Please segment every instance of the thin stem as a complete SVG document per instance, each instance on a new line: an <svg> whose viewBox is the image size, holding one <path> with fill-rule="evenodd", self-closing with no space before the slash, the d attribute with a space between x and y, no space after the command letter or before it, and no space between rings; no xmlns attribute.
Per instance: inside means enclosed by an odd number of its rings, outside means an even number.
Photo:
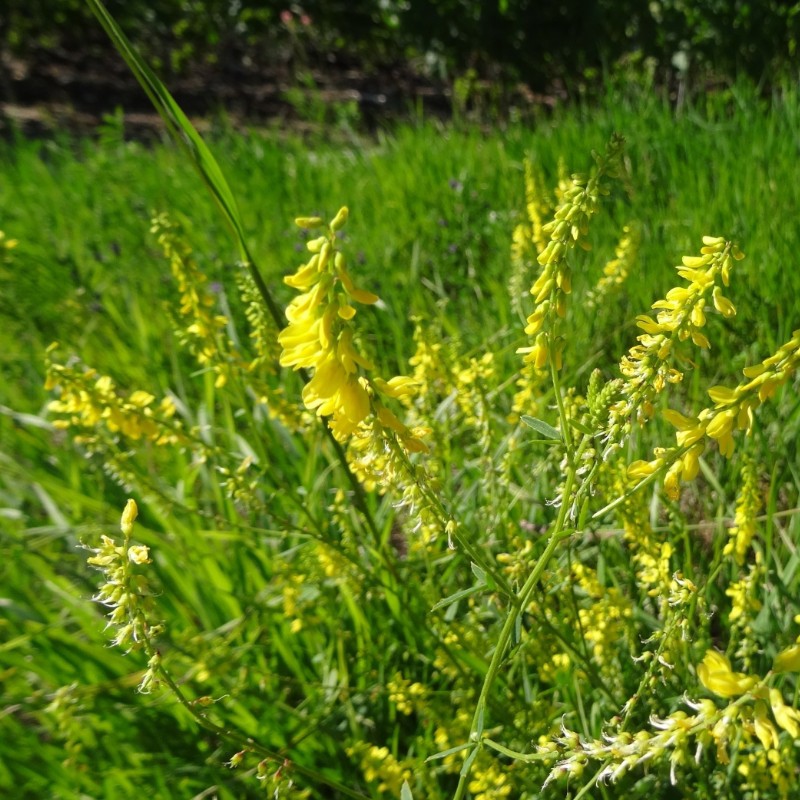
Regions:
<svg viewBox="0 0 800 800"><path fill-rule="evenodd" d="M545 548L523 586L517 594L517 603L510 608L502 628L477 702L470 733L470 740L475 742L476 747L482 746L480 742L482 731L484 714L486 709L488 697L497 675L516 625L516 621L520 613L526 606L543 572L563 539L573 532L563 528L566 520L567 505L562 503L558 517L551 531ZM453 800L462 800L466 791L470 770L466 770L460 777ZM575 471L571 466L568 471L565 486L565 497L571 493L575 478Z"/></svg>
<svg viewBox="0 0 800 800"><path fill-rule="evenodd" d="M206 716L199 712L195 704L188 699L163 666L159 664L157 671L160 677L168 687L179 703L195 720L202 727L208 731L230 742L238 748L249 750L257 755L277 762L281 765L287 758L285 752L274 751L262 745L244 733L225 728L209 720ZM291 766L292 771L308 779L328 786L345 796L362 800L368 800L367 795L358 792L345 785L292 761ZM150 657L156 652L152 645L146 645L145 651Z"/></svg>

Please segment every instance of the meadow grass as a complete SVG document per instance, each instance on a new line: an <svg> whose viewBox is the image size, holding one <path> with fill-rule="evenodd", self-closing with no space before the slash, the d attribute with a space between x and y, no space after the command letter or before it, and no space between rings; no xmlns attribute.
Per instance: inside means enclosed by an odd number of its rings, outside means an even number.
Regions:
<svg viewBox="0 0 800 800"><path fill-rule="evenodd" d="M451 797L459 783L454 754L425 766L423 759L468 741L471 710L487 673L507 601L483 570L442 537L430 549L420 545L413 509L396 510L391 493L365 493L363 513L341 491L347 480L319 429L297 437L253 408L245 386L216 387L214 374L182 348L174 279L149 227L152 215L165 210L182 225L217 311L241 321L234 250L216 210L189 166L170 145L128 142L111 123L96 140L13 141L0 146L0 229L19 243L1 264L0 476L3 618L0 660L5 712L0 718L0 788L18 797L198 796L345 796L339 783L366 797L397 797L405 779L418 797ZM727 291L739 311L734 323L710 319L711 350L697 355L680 388L678 409L688 414L709 404L704 391L768 356L797 329L800 278L794 268L800 189L792 179L800 136L800 98L788 89L767 102L738 87L677 113L655 98L618 91L597 106L571 109L503 130L422 123L363 139L220 132L211 145L240 203L248 244L282 305L293 296L281 280L308 257L296 215L333 216L342 204L351 210L343 243L358 284L379 294L382 302L359 311L363 343L385 377L406 373L420 341L441 348L442 386L429 388L438 491L492 557L508 552L504 580L524 582L514 560L547 522L559 462L535 436L516 442L526 460L499 474L511 438L492 439L510 411L501 395L519 376L529 298L511 302L510 236L524 216L524 159L529 158L550 188L557 183L560 163L584 172L615 130L626 136L625 174L591 227L592 250L572 259L576 298L597 284L623 224L637 222L642 240L631 276L598 308L572 300L564 371L582 392L593 368L609 379L639 333L633 320L675 284L674 266L709 234L734 239L746 253ZM488 696L488 735L506 742L499 760L477 750L473 798L537 797L547 770L513 756L553 732L554 709L570 710L565 722L589 741L639 682L627 656L640 653L641 642L626 641L620 683L609 675L615 664L589 634L624 606L637 618L638 632L665 630L656 600L624 605L619 598L636 594L637 577L617 524L604 519L550 567L533 609L513 635L513 657ZM791 640L797 606L797 436L800 413L795 381L764 409L748 446L762 496L759 553L766 570L746 635L728 620L729 588L740 574L722 555L740 485L738 470L712 452L679 504L648 493L649 520L676 549L671 568L701 588L684 616L702 651L683 641L675 675L644 685L663 717L673 713L706 644L724 649L737 638L758 644L745 663L757 671ZM180 419L200 432L208 463L190 447L125 446L97 459L52 426L44 375L45 349L55 340L122 388L172 396ZM144 498L135 538L152 549L156 614L167 623L165 657L188 700L183 706L170 695L136 695L148 660L107 647L101 609L89 602L99 582L78 546L99 547L100 534L117 536L119 513L132 492ZM741 763L757 772L757 752L736 757L726 780L687 759L681 766L697 797L742 796ZM245 486L238 500L222 487L248 455L257 466L257 490ZM670 444L671 427L655 425L627 445L632 457L647 458L653 444ZM610 798L622 789L591 785L592 766L573 770L570 787ZM247 753L238 772L225 766L244 742L226 731L241 731L264 745ZM656 771L628 788L671 796ZM553 390L542 389L536 414L556 425ZM300 409L300 382L287 377L284 398ZM560 671L552 653L567 654L581 669ZM246 348L244 328L225 328L233 342ZM521 627L537 631L533 649Z"/></svg>

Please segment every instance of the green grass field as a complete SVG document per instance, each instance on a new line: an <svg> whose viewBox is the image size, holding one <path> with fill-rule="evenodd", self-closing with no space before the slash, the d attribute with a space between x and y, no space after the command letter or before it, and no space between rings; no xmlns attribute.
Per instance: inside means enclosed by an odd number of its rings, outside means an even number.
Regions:
<svg viewBox="0 0 800 800"><path fill-rule="evenodd" d="M662 404L690 415L709 405L707 387L740 383L742 368L766 359L799 328L800 96L788 89L765 101L738 87L676 111L646 93L615 91L597 106L562 110L533 124L492 130L420 123L362 140L340 129L304 139L282 132L219 133L208 140L240 204L248 246L282 307L294 294L281 280L309 258L296 217L351 211L342 241L355 282L381 297L356 317L361 343L381 376L412 374L420 340L436 349L424 396L409 412L430 429L431 486L477 552L448 548L447 535L393 484L353 488L320 424L273 418L259 400L260 385L235 375L223 387L187 344L175 280L149 226L152 215L168 211L194 255L229 353L251 353L234 245L209 195L181 154L170 145L129 142L112 122L94 139L0 143L0 231L19 244L0 254L0 793L12 798L331 797L476 798L618 797L789 798L798 776L790 721L772 735L747 717L730 735L732 760L726 765L715 733L697 763L693 739L683 755L620 771L616 785L591 781L611 761L595 760L541 790L553 764L513 757L557 738L561 724L594 742L635 692L646 698L624 720L631 730L648 729L648 717L686 710L680 696L714 697L695 672L709 647L728 653L738 670L766 677L775 654L799 635L798 517L800 399L796 374L757 413L752 435L737 434L736 455L747 453L758 496L756 542L743 565L724 555L741 487L740 462L707 450L698 479L675 501L648 485L643 514L671 547L665 579L677 572L695 588L678 616L646 589L614 513L588 521L556 554L513 634L508 657L487 692L485 735L507 749L478 748L468 785L458 789L462 750L428 763L424 759L466 743L509 604L486 565L517 590L542 553L562 468L557 454L517 421L511 407L532 298L510 296L515 278L530 287L538 266L523 274L510 263L512 232L525 217L524 160L529 159L551 190L561 170L586 172L615 130L626 138L625 169L589 230L592 250L574 252L562 385L568 404L579 405L592 369L608 381L640 332L634 320L678 283L673 266L700 252L703 235L733 239L745 253L725 291L739 312L731 321L710 310L706 329L712 348L686 354L683 380ZM74 441L74 432L54 427L45 382L45 349L57 340L60 364L83 363L112 378L122 397L139 390L171 398L188 437L167 448L107 431L101 441ZM85 561L102 536L119 537L119 518L128 496L140 505L134 539L150 547L148 614L166 625L158 645L179 693L136 693L148 661L143 651L111 647L102 606L91 601L103 577ZM628 280L597 307L586 302L628 223L637 225L642 240ZM673 427L657 419L625 443L626 460L649 459L653 446L673 443ZM300 415L302 382L287 370L264 376L265 386ZM633 661L657 631L668 641L672 672ZM538 383L529 413L558 426L554 389ZM748 579L750 598L738 623L731 586ZM777 683L788 703L797 700L798 686L790 673Z"/></svg>

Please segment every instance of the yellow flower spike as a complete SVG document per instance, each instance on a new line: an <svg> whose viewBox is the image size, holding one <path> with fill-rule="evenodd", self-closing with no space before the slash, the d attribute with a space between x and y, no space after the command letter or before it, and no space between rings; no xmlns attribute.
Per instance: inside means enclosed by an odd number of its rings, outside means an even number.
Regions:
<svg viewBox="0 0 800 800"><path fill-rule="evenodd" d="M776 657L773 664L773 672L777 673L786 672L800 672L800 644L796 644L786 648L779 653Z"/></svg>
<svg viewBox="0 0 800 800"><path fill-rule="evenodd" d="M733 672L730 662L727 657L715 650L708 650L702 662L697 668L697 674L702 684L706 689L722 698L737 697L743 695L756 685L757 681L756 677L748 676L743 673Z"/></svg>
<svg viewBox="0 0 800 800"><path fill-rule="evenodd" d="M772 688L769 691L769 699L773 714L778 725L789 733L793 739L797 739L800 734L800 728L797 721L800 720L800 713L792 707L785 704L781 693L778 689Z"/></svg>

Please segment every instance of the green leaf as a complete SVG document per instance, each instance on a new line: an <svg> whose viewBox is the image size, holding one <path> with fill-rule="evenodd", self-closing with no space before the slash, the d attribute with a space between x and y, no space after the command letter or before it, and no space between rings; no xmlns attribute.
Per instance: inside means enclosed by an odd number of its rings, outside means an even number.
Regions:
<svg viewBox="0 0 800 800"><path fill-rule="evenodd" d="M591 430L588 426L574 419L569 421L573 428L587 436L592 436L596 433Z"/></svg>
<svg viewBox="0 0 800 800"><path fill-rule="evenodd" d="M461 590L437 602L431 609L432 612L448 606L464 598L477 593L487 588L487 584L483 582L467 589Z"/></svg>
<svg viewBox="0 0 800 800"><path fill-rule="evenodd" d="M473 562L472 561L470 565L473 573L479 582L486 583L486 574L483 569Z"/></svg>
<svg viewBox="0 0 800 800"><path fill-rule="evenodd" d="M460 771L460 777L464 777L469 774L471 767L477 756L480 748L477 744L472 751L467 757L464 762Z"/></svg>
<svg viewBox="0 0 800 800"><path fill-rule="evenodd" d="M400 796L400 800L413 800L413 795L407 781L404 781L401 789Z"/></svg>
<svg viewBox="0 0 800 800"><path fill-rule="evenodd" d="M539 419L528 415L522 415L521 421L538 432L548 439L556 441L562 441L562 436L560 431Z"/></svg>
<svg viewBox="0 0 800 800"><path fill-rule="evenodd" d="M435 760L442 759L459 752L474 746L473 742L467 742L437 753L426 758L426 763Z"/></svg>

